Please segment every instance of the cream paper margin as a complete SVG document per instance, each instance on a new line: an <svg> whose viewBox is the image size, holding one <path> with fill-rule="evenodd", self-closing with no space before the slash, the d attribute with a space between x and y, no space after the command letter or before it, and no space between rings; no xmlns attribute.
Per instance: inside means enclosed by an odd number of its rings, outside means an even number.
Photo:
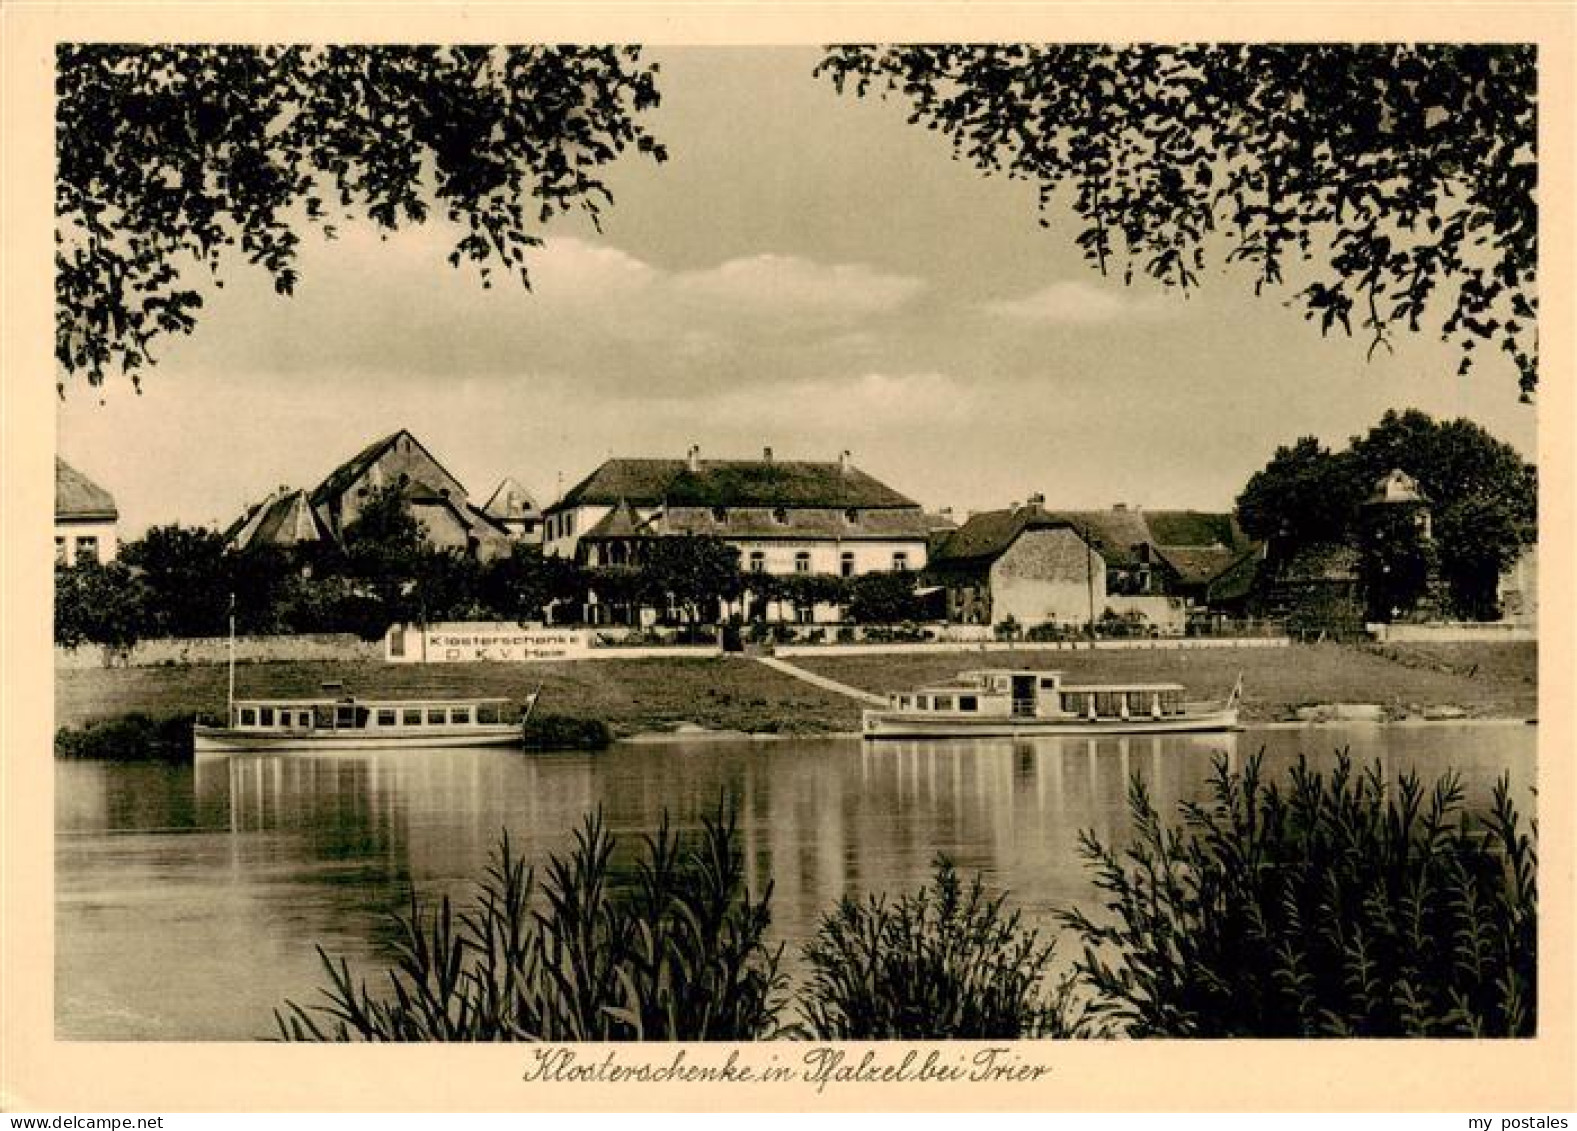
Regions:
<svg viewBox="0 0 1577 1131"><path fill-rule="evenodd" d="M0 798L3 804L3 909L0 929L0 1108L10 1111L828 1110L1303 1111L1375 1110L1522 1113L1573 1109L1573 812L1572 644L1573 422L1573 8L1570 3L1358 4L803 4L775 7L734 3L482 5L40 4L0 5L3 46L3 322L0 331L0 408L4 426L4 505L1 511ZM1539 408L1543 577L1540 705L1541 929L1540 1036L1531 1041L1073 1042L1019 1046L1019 1054L1053 1068L1037 1085L831 1087L819 1097L810 1086L528 1085L520 1082L530 1060L526 1046L306 1047L264 1044L90 1043L53 1040L53 812L50 540L55 393L52 354L52 60L55 41L130 41L600 41L712 45L874 41L1031 40L1535 41L1540 51L1543 361ZM799 1061L803 1046L743 1046L749 1063ZM692 1046L691 1060L720 1063L723 1046ZM631 1056L672 1050L675 1046L623 1047Z"/></svg>

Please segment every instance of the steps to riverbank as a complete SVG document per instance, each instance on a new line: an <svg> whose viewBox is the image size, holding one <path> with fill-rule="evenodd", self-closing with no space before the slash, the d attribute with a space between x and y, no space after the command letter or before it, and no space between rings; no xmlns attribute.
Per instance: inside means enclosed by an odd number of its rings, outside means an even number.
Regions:
<svg viewBox="0 0 1577 1131"><path fill-rule="evenodd" d="M820 688L855 700L868 705L880 707L888 703L884 697L806 670L774 656L761 655L754 657L759 663L778 672Z"/></svg>

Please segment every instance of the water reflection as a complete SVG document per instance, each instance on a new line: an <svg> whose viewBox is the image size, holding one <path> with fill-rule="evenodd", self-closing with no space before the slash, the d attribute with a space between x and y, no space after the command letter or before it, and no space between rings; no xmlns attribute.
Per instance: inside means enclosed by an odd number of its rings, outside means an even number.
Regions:
<svg viewBox="0 0 1577 1131"><path fill-rule="evenodd" d="M1328 766L1338 745L1395 773L1414 766L1429 776L1448 764L1462 773L1471 798L1485 799L1495 776L1509 771L1520 799L1532 781L1535 732L1525 727L1354 728L1214 735L883 742L820 740L620 746L602 754L532 755L497 749L203 757L192 767L63 763L57 765L57 1022L62 1038L247 1038L267 1033L271 1008L286 996L307 996L318 981L315 942L358 963L381 966L388 954L384 912L405 905L411 890L466 898L502 828L532 861L564 848L584 815L598 808L622 847L615 862L624 867L666 810L679 828L693 828L724 796L735 799L752 886L773 885L774 932L792 961L823 913L845 894L913 888L928 879L933 858L944 852L1044 924L1051 908L1089 901L1095 895L1077 851L1079 831L1088 828L1109 844L1126 840L1126 782L1140 775L1163 813L1206 795L1213 757L1234 766L1264 747L1267 776L1282 777L1301 752Z"/></svg>

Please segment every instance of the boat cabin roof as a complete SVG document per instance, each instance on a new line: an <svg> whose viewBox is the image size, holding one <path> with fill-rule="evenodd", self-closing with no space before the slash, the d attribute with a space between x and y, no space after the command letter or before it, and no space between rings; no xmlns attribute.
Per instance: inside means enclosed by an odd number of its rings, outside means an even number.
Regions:
<svg viewBox="0 0 1577 1131"><path fill-rule="evenodd" d="M1060 670L987 669L970 669L948 680L925 684L916 689L921 693L970 691L980 689L981 684L989 681L992 677L1051 678L1057 679L1057 690L1069 692L1180 692L1185 690L1184 685L1174 682L1128 682L1068 684L1060 682L1065 673Z"/></svg>
<svg viewBox="0 0 1577 1131"><path fill-rule="evenodd" d="M470 706L485 704L505 704L510 701L505 697L484 697L461 699L448 698L371 700L346 695L338 698L288 698L236 699L233 705L237 707L274 707L295 708L349 706L373 708L412 708Z"/></svg>

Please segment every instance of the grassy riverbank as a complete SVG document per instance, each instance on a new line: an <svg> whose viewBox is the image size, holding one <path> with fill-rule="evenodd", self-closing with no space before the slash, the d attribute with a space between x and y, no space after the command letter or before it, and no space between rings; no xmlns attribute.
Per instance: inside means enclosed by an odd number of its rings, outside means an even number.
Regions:
<svg viewBox="0 0 1577 1131"><path fill-rule="evenodd" d="M879 692L951 675L965 667L1007 667L1064 668L1082 681L1177 681L1186 685L1191 695L1203 698L1225 695L1240 671L1244 676L1243 720L1253 723L1295 719L1298 707L1329 703L1380 703L1390 717L1403 717L1429 708L1458 707L1470 717L1532 718L1537 708L1537 646L1531 643L1359 647L1329 643L1270 649L1119 650L937 654L902 657L896 667L888 656L836 656L796 658L795 664L856 687Z"/></svg>
<svg viewBox="0 0 1577 1131"><path fill-rule="evenodd" d="M1394 717L1441 706L1458 707L1471 717L1527 718L1537 713L1537 646L1521 644L1352 647L1325 643L1280 649L1232 649L975 653L798 657L795 664L860 688L883 692L946 676L971 666L1063 667L1085 678L1100 680L1179 680L1198 696L1224 694L1240 670L1245 674L1244 719L1261 722L1293 718L1299 706L1337 702L1379 703ZM371 661L258 663L237 668L237 691L241 696L312 695L324 680L341 680L356 693L369 696L490 695L522 699L542 681L541 710L561 716L604 720L617 736L672 729L682 724L755 733L823 733L856 729L861 705L738 656L582 662L521 667L493 664L414 666ZM139 712L157 717L186 712L220 712L225 700L225 668L213 666L62 670L56 673L57 727Z"/></svg>

